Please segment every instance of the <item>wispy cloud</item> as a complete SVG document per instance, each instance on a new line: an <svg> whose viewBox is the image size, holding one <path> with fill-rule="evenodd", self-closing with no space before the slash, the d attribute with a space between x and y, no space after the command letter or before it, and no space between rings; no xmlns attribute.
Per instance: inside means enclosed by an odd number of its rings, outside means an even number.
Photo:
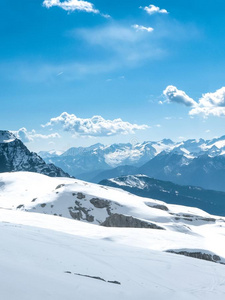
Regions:
<svg viewBox="0 0 225 300"><path fill-rule="evenodd" d="M60 138L60 135L57 133L47 134L49 135L41 134L38 133L34 130L33 130L30 132L24 127L16 131L12 131L17 138L21 140L21 141L25 143L32 142L36 139L49 139Z"/></svg>
<svg viewBox="0 0 225 300"><path fill-rule="evenodd" d="M151 27L146 27L142 25L134 24L136 25L132 25L132 28L136 29L136 31L143 31L152 32L154 29Z"/></svg>
<svg viewBox="0 0 225 300"><path fill-rule="evenodd" d="M62 8L62 9L71 12L78 10L76 11L84 11L90 13L100 13L99 10L95 9L93 4L87 1L77 0L72 0L62 1L62 2L59 0L44 0L43 5L44 6L48 8L54 7L54 6Z"/></svg>
<svg viewBox="0 0 225 300"><path fill-rule="evenodd" d="M36 60L25 59L21 61L5 61L0 63L0 75L6 80L12 80L28 82L42 82L73 81L78 79L82 79L87 76L112 72L118 70L132 69L157 60L163 59L170 54L170 50L167 46L176 41L183 44L187 40L199 38L199 33L197 29L189 24L182 24L176 21L166 20L157 25L157 30L152 31L150 27L136 24L134 29L131 24L124 25L124 23L118 22L112 20L100 26L73 29L65 33L66 37L71 40L71 43L78 44L79 42L80 47L76 47L75 51L73 56L64 56L62 60L51 62L47 59L43 60L36 59ZM82 46L83 52L81 57L79 50Z"/></svg>
<svg viewBox="0 0 225 300"><path fill-rule="evenodd" d="M152 15L157 13L164 14L168 14L168 11L166 9L162 9L156 6L151 4L151 5L143 7L139 7L145 10L149 15Z"/></svg>
<svg viewBox="0 0 225 300"><path fill-rule="evenodd" d="M219 117L224 116L225 116L225 87L223 87L212 93L209 93L203 94L201 98L197 101L196 101L191 98L183 91L179 90L174 86L169 86L164 90L163 94L165 95L167 103L168 102L174 102L182 104L193 108L189 111L189 115L193 116L194 115L202 115L205 117L211 116L210 115Z"/></svg>
<svg viewBox="0 0 225 300"><path fill-rule="evenodd" d="M123 134L132 134L138 130L144 130L150 127L146 125L142 125L132 124L128 122L124 122L122 119L107 120L100 116L94 116L91 118L80 118L73 114L69 114L65 112L60 115L60 116L50 119L50 121L41 127L45 128L48 127L52 128L54 127L61 128L65 131L70 132L73 134L76 134L80 136L109 136Z"/></svg>
<svg viewBox="0 0 225 300"><path fill-rule="evenodd" d="M164 50L159 47L157 43L157 38L152 36L153 37L146 36L145 31L151 32L154 29L150 27L146 27L139 25L135 25L131 27L125 26L121 24L115 23L110 23L105 26L92 28L85 28L76 30L72 32L74 38L79 38L88 44L92 47L92 51L96 50L95 49L99 51L99 47L112 58L120 65L123 66L129 65L129 67L141 62L147 59L156 58L160 57L164 55ZM137 29L134 31L133 29Z"/></svg>

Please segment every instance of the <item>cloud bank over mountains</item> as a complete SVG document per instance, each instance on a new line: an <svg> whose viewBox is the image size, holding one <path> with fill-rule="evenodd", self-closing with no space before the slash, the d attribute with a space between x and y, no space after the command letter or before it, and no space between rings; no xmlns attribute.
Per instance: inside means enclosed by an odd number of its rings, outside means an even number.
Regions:
<svg viewBox="0 0 225 300"><path fill-rule="evenodd" d="M132 124L128 122L125 122L120 118L112 120L107 120L100 116L94 116L91 118L80 118L73 114L68 114L66 111L59 116L54 118L51 118L49 122L41 126L44 128L48 127L55 128L53 127L61 128L65 131L80 135L81 136L109 136L121 134L132 134L136 132L134 131L140 130L144 130L150 127L147 125L142 125Z"/></svg>
<svg viewBox="0 0 225 300"><path fill-rule="evenodd" d="M80 118L75 115L65 112L55 118L51 118L50 121L43 125L41 125L42 129L41 134L34 129L30 131L24 127L17 130L11 131L15 136L23 142L26 143L32 142L40 140L49 140L65 138L63 132L66 133L66 132L72 135L72 137L104 137L120 135L124 135L133 134L139 130L145 130L151 127L145 124L141 125L126 122L119 118L112 120L107 120L100 116L94 116L90 118ZM53 132L53 128L54 129L59 132Z"/></svg>
<svg viewBox="0 0 225 300"><path fill-rule="evenodd" d="M178 90L175 86L169 85L163 92L163 93L166 99L166 102L172 103L173 102L181 104L185 104L184 105L192 108L191 109L188 114L192 116L197 115L201 114L205 117L211 116L210 115L219 117L224 116L225 116L225 87L223 87L219 89L212 93L212 92L204 94L202 96L198 101L198 102L189 97L184 91L180 90Z"/></svg>

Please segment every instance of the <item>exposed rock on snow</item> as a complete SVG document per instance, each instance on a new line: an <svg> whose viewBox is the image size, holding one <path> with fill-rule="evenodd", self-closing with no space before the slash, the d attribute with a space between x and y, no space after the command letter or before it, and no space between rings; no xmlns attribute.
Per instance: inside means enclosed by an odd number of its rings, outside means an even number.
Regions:
<svg viewBox="0 0 225 300"><path fill-rule="evenodd" d="M152 223L140 220L141 219L134 218L131 216L127 216L120 214L113 214L107 218L101 225L107 227L118 227L137 228L145 228L158 229L162 230L165 229Z"/></svg>
<svg viewBox="0 0 225 300"><path fill-rule="evenodd" d="M146 205L153 208L162 210L167 211L169 210L167 206L158 204L154 205L152 205L147 202L146 201Z"/></svg>
<svg viewBox="0 0 225 300"><path fill-rule="evenodd" d="M186 256L203 260L205 260L217 263L224 264L225 264L225 262L222 262L220 257L219 256L215 254L207 253L201 251L191 250L193 251L186 249L188 250L168 250L165 252L172 253Z"/></svg>
<svg viewBox="0 0 225 300"><path fill-rule="evenodd" d="M97 208L105 208L109 207L110 202L109 201L97 198L93 198L89 201Z"/></svg>
<svg viewBox="0 0 225 300"><path fill-rule="evenodd" d="M92 210L91 209L87 209L84 207L82 207L81 203L78 201L76 201L75 204L77 205L72 208L69 208L69 212L72 218L77 220L81 220L89 222L93 222L94 220L94 216L93 216L88 213Z"/></svg>

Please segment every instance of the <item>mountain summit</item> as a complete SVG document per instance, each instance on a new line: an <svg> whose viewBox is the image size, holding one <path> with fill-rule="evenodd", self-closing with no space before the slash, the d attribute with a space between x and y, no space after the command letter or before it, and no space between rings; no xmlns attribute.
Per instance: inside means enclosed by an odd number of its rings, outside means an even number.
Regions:
<svg viewBox="0 0 225 300"><path fill-rule="evenodd" d="M27 148L13 133L9 131L5 131L1 130L0 133L0 172L26 171L39 173L47 175L51 177L71 177L61 169L57 167L53 164L46 164L43 159L34 152L30 152Z"/></svg>

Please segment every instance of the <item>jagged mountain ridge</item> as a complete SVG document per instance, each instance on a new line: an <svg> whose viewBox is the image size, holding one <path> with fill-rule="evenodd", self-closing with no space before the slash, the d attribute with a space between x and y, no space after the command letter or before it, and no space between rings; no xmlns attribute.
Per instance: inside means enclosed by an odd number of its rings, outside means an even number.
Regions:
<svg viewBox="0 0 225 300"><path fill-rule="evenodd" d="M108 146L105 146L101 144L96 144L89 147L74 147L69 149L61 155L49 155L48 153L44 153L43 157L47 163L53 163L72 175L84 180L89 179L92 177L88 174L95 172L96 176L101 171L110 170L110 169L124 165L130 165L139 167L159 153L163 150L168 150L174 147L174 143L168 139L157 142L147 142L134 144L128 143L113 144Z"/></svg>
<svg viewBox="0 0 225 300"><path fill-rule="evenodd" d="M4 172L26 171L39 173L47 175L51 177L70 177L70 175L66 173L61 169L57 167L53 164L46 164L44 160L34 152L30 152L27 148L22 142L21 140L17 139L15 135L8 131L0 131L0 173Z"/></svg>
<svg viewBox="0 0 225 300"><path fill-rule="evenodd" d="M99 184L111 187L119 188L139 196L144 197L158 199L167 203L174 204L196 207L214 215L218 215L225 216L225 192L221 192L212 190L206 190L199 187L193 186L185 186L172 183L173 182L159 180L157 179L151 178L145 175L128 175L110 179L102 180Z"/></svg>
<svg viewBox="0 0 225 300"><path fill-rule="evenodd" d="M178 184L185 185L189 185L198 186L202 187L206 189L212 189L220 191L225 191L225 155L212 156L205 154L199 156L194 158L188 158L184 155L171 152L173 153L162 153L155 157L147 163L137 170L139 174L144 174L148 176L163 180L170 181Z"/></svg>
<svg viewBox="0 0 225 300"><path fill-rule="evenodd" d="M126 175L134 174L134 172L130 173L121 173L120 167L129 166L137 168L137 174L141 173L161 179L168 180L183 184L201 185L201 183L190 182L181 177L179 182L178 178L181 172L180 168L184 169L182 165L188 165L193 160L203 155L208 155L209 160L214 157L223 157L225 153L225 136L210 140L198 139L200 140L191 139L181 142L176 143L169 139L165 139L157 142L152 141L134 144L129 143L125 144L115 144L107 146L100 144L96 144L89 147L74 147L59 155L48 153L43 154L45 161L52 163L60 167L71 175L73 175L80 179L95 182L105 179ZM149 171L149 168L143 166L151 161L153 165L155 157L159 164L160 158L168 161L163 165L164 171L158 171L160 177L157 177L157 173L155 169ZM209 186L207 181L205 188L220 189L222 184ZM180 164L176 161L176 157L180 160ZM172 173L167 165L171 165ZM174 164L177 166L175 171ZM163 172L167 174L162 176ZM144 169L147 169L146 174Z"/></svg>

